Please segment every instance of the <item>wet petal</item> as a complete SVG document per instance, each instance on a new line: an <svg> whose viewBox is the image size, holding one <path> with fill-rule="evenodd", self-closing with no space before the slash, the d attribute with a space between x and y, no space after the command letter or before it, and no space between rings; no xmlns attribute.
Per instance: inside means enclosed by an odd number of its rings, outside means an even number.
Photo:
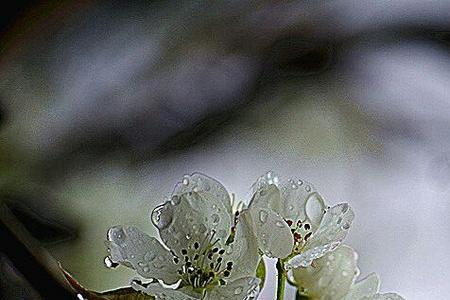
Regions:
<svg viewBox="0 0 450 300"><path fill-rule="evenodd" d="M127 226L115 226L108 230L108 240L106 243L110 253L110 258L113 262L122 264L131 267L137 271L139 275L145 278L156 278L162 280L168 284L173 284L179 280L176 272L178 267L173 261L173 255L155 238L147 235L135 227Z"/></svg>
<svg viewBox="0 0 450 300"><path fill-rule="evenodd" d="M298 268L293 270L293 275L295 280L299 285L301 287L305 289L308 296L314 299L340 299L347 294L352 284L354 279L358 275L358 270L356 262L356 254L351 247L343 246L335 251L326 255L321 258L316 260L314 267L310 266L306 268Z"/></svg>
<svg viewBox="0 0 450 300"><path fill-rule="evenodd" d="M160 236L165 244L179 255L183 249L189 249L196 243L202 245L211 241L219 240L218 245L223 245L230 234L232 218L229 212L230 208L225 206L221 200L211 197L211 194L201 192L201 190L197 189L198 185L188 185L183 189L177 186L171 200L156 208L152 214L152 222L159 230ZM209 183L210 191L214 183ZM192 192L187 188L192 188Z"/></svg>
<svg viewBox="0 0 450 300"><path fill-rule="evenodd" d="M253 277L244 277L230 282L223 286L219 286L213 289L207 293L206 298L208 300L242 300L244 299L249 300L256 299L259 294L259 287L260 279Z"/></svg>
<svg viewBox="0 0 450 300"><path fill-rule="evenodd" d="M257 206L270 209L277 213L286 220L291 220L295 222L299 220L309 223L314 231L316 230L321 221L325 206L323 198L318 194L312 184L303 180L295 180L291 179L287 181L279 183L279 177L272 172L268 173L260 177L253 186L254 194L249 206Z"/></svg>
<svg viewBox="0 0 450 300"><path fill-rule="evenodd" d="M320 223L319 227L308 241L304 248L302 253L294 257L287 262L285 266L289 269L300 267L306 267L310 265L312 261L321 257L327 253L335 250L339 246L346 236L354 217L354 214L350 206L346 203L342 203L331 208L325 213L321 223Z"/></svg>
<svg viewBox="0 0 450 300"><path fill-rule="evenodd" d="M316 230L320 223L324 213L325 205L323 198L316 192L312 184L302 180L295 180L291 179L291 180L284 182L280 185L282 201L282 210L281 214L285 219L289 219L295 221L301 220L302 222L306 222L310 224L313 230Z"/></svg>
<svg viewBox="0 0 450 300"><path fill-rule="evenodd" d="M198 297L195 297L190 294L185 293L182 289L177 289L167 288L163 286L157 282L148 284L147 287L133 281L130 286L137 291L140 291L148 295L155 297L155 299L166 300L188 300L201 299L201 295L198 295Z"/></svg>
<svg viewBox="0 0 450 300"><path fill-rule="evenodd" d="M230 215L232 215L231 200L230 195L222 184L216 180L206 175L199 173L193 173L192 175L188 175L184 176L182 181L175 186L172 196L176 195L180 195L192 192L199 194L207 203L213 203L220 202L228 213Z"/></svg>
<svg viewBox="0 0 450 300"><path fill-rule="evenodd" d="M348 294L347 295L344 300L358 300L364 297L374 296L377 292L379 288L379 280L378 276L374 273L372 273L368 275L368 276L361 280L353 284Z"/></svg>
<svg viewBox="0 0 450 300"><path fill-rule="evenodd" d="M231 244L226 252L227 256L225 260L233 262L233 268L229 280L242 277L253 276L255 275L260 258L258 251L258 243L253 231L253 226L251 217L249 211L243 211L239 217L236 234L234 240Z"/></svg>
<svg viewBox="0 0 450 300"><path fill-rule="evenodd" d="M294 242L293 236L289 227L282 217L273 211L269 209L253 206L248 209L251 216L259 247L266 256L273 257L284 258L291 254Z"/></svg>

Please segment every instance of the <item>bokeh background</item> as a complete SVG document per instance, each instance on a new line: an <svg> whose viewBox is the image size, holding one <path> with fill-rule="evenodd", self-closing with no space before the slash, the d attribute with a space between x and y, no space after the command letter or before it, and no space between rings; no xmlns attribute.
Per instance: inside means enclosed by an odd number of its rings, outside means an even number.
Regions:
<svg viewBox="0 0 450 300"><path fill-rule="evenodd" d="M382 277L381 291L396 291L408 299L448 299L450 294L450 64L450 0L412 0L232 1L147 1L135 2L95 1L12 1L2 12L0 45L0 197L11 212L49 254L57 260L88 289L104 290L126 285L134 274L123 267L113 271L103 266L105 234L109 227L118 224L136 225L150 233L156 233L149 220L150 210L169 196L175 183L185 174L200 171L218 179L239 199L249 201L251 184L258 176L271 169L284 178L303 178L313 182L329 203L349 202L356 210L356 218L346 242L358 251L362 277L374 271ZM4 299L36 299L37 293L19 275L28 272L4 252L1 256L1 294ZM272 299L274 285L267 283L261 299Z"/></svg>

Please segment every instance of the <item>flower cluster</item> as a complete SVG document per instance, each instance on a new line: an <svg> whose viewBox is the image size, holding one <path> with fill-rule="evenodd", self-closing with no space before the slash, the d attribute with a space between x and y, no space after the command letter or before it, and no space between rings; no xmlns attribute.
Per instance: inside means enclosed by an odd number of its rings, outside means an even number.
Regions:
<svg viewBox="0 0 450 300"><path fill-rule="evenodd" d="M357 273L356 257L352 249L341 244L351 225L354 215L353 210L346 202L329 207L310 183L300 180L281 182L275 174L269 172L259 178L253 186L253 196L248 205L235 203L221 183L205 175L197 173L185 177L178 183L169 199L154 209L151 215L151 221L158 231L160 239L149 236L135 227L125 226L113 226L108 232L106 243L109 253L105 260L107 266L114 267L120 264L134 269L148 283L143 283L139 280L132 280L131 287L157 299L223 299L248 300L257 298L264 279L257 271L264 255L278 259L279 290L285 280L298 287L299 295L307 299L403 299L395 294L378 294L378 279L374 275L354 284ZM278 291L277 298L282 299L283 291Z"/></svg>

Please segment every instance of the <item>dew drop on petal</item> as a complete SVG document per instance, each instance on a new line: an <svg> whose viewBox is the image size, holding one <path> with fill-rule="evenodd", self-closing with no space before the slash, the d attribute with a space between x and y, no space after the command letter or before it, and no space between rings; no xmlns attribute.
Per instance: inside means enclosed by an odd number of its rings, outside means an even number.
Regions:
<svg viewBox="0 0 450 300"><path fill-rule="evenodd" d="M189 177L187 174L182 180L182 184L186 186L189 185Z"/></svg>
<svg viewBox="0 0 450 300"><path fill-rule="evenodd" d="M171 200L171 204L175 206L179 204L181 202L181 198L179 196L175 195L174 195Z"/></svg>
<svg viewBox="0 0 450 300"><path fill-rule="evenodd" d="M234 290L234 294L237 295L241 294L243 290L243 288L242 287L238 287Z"/></svg>
<svg viewBox="0 0 450 300"><path fill-rule="evenodd" d="M170 210L166 207L167 203L166 203L156 207L152 212L151 215L151 220L153 225L159 229L163 229L167 227L171 224L172 220L172 210Z"/></svg>
<svg viewBox="0 0 450 300"><path fill-rule="evenodd" d="M281 221L277 221L276 224L277 227L282 228L284 227L284 225Z"/></svg>
<svg viewBox="0 0 450 300"><path fill-rule="evenodd" d="M84 298L84 296L82 294L78 293L77 295L77 299L82 300L86 300L86 298Z"/></svg>
<svg viewBox="0 0 450 300"><path fill-rule="evenodd" d="M266 211L262 210L259 213L259 220L263 223L265 223L266 222L268 217L268 213Z"/></svg>
<svg viewBox="0 0 450 300"><path fill-rule="evenodd" d="M119 265L117 263L113 262L111 258L108 255L106 258L105 256L104 263L107 268L115 268Z"/></svg>

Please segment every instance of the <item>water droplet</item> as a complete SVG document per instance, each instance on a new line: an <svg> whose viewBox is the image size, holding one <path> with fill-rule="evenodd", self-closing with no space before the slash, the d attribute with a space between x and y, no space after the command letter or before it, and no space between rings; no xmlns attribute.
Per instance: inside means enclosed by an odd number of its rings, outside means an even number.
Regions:
<svg viewBox="0 0 450 300"><path fill-rule="evenodd" d="M298 180L297 184L300 186L303 185L303 181L302 180Z"/></svg>
<svg viewBox="0 0 450 300"><path fill-rule="evenodd" d="M182 180L182 184L186 186L189 185L189 177L187 174Z"/></svg>
<svg viewBox="0 0 450 300"><path fill-rule="evenodd" d="M297 189L298 188L296 184L295 183L291 185L292 189Z"/></svg>
<svg viewBox="0 0 450 300"><path fill-rule="evenodd" d="M104 263L107 268L116 268L118 265L118 263L113 262L111 258L108 255L106 258L105 256Z"/></svg>
<svg viewBox="0 0 450 300"><path fill-rule="evenodd" d="M350 228L350 224L348 223L346 223L342 225L342 229L344 230L348 230Z"/></svg>
<svg viewBox="0 0 450 300"><path fill-rule="evenodd" d="M152 212L151 216L151 220L154 226L161 230L168 227L171 224L172 220L172 216L173 212L171 208L166 203L156 207Z"/></svg>
<svg viewBox="0 0 450 300"><path fill-rule="evenodd" d="M215 225L219 223L220 219L219 215L215 214L214 215L213 213L212 218L213 225Z"/></svg>
<svg viewBox="0 0 450 300"><path fill-rule="evenodd" d="M288 210L292 211L294 208L294 206L293 205L289 205L288 208Z"/></svg>
<svg viewBox="0 0 450 300"><path fill-rule="evenodd" d="M267 221L268 215L267 211L263 210L262 209L259 213L259 220L263 223L265 223Z"/></svg>
<svg viewBox="0 0 450 300"><path fill-rule="evenodd" d="M149 266L148 268L147 266L143 268L143 271L146 273L150 272L149 271Z"/></svg>
<svg viewBox="0 0 450 300"><path fill-rule="evenodd" d="M268 171L266 175L266 178L270 179L270 177L271 179L273 175L273 171Z"/></svg>
<svg viewBox="0 0 450 300"><path fill-rule="evenodd" d="M78 293L77 295L77 299L82 300L86 300L86 298L84 298L84 296L82 294Z"/></svg>
<svg viewBox="0 0 450 300"><path fill-rule="evenodd" d="M193 192L198 193L199 191L199 189L196 185L193 189Z"/></svg>
<svg viewBox="0 0 450 300"><path fill-rule="evenodd" d="M306 185L305 187L305 191L307 192L311 192L311 186L310 185Z"/></svg>
<svg viewBox="0 0 450 300"><path fill-rule="evenodd" d="M279 221L277 221L276 224L277 227L281 228L285 227L284 226L283 222Z"/></svg>
<svg viewBox="0 0 450 300"><path fill-rule="evenodd" d="M186 236L185 236L187 240L190 240L191 239L191 235L190 234L186 234Z"/></svg>
<svg viewBox="0 0 450 300"><path fill-rule="evenodd" d="M181 197L177 196L179 195L174 195L171 200L171 204L175 206L179 204L181 201Z"/></svg>
<svg viewBox="0 0 450 300"><path fill-rule="evenodd" d="M237 295L241 294L243 290L243 288L242 287L238 287L234 290L234 294Z"/></svg>
<svg viewBox="0 0 450 300"><path fill-rule="evenodd" d="M346 271L342 271L342 276L346 277L347 275L348 277L348 272Z"/></svg>

